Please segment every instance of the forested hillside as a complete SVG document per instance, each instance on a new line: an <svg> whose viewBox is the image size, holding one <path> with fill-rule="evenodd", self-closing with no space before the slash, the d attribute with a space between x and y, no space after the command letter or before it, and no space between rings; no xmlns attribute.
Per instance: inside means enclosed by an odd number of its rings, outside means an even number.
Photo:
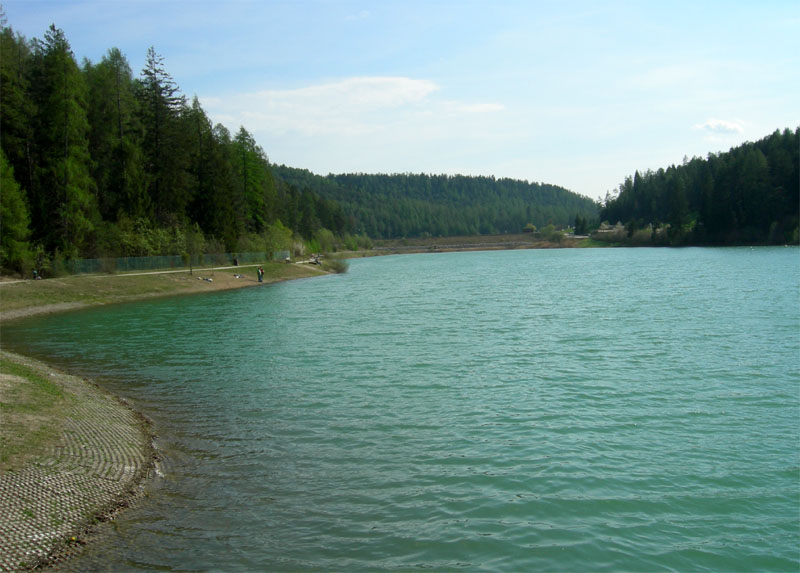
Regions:
<svg viewBox="0 0 800 573"><path fill-rule="evenodd" d="M754 143L746 143L725 153L711 154L705 159L693 158L680 165L641 174L637 172L622 183L615 196L607 196L601 211L601 219L612 224L619 222L625 225L628 238L642 234L643 229L650 231L656 243L681 244L717 244L798 243L798 220L800 216L800 127L793 132L789 129L778 131Z"/></svg>
<svg viewBox="0 0 800 573"><path fill-rule="evenodd" d="M189 102L167 72L162 57L150 48L144 69L135 77L124 55L112 47L99 63L85 61L79 66L62 31L52 25L43 38L29 41L15 34L4 22L0 36L0 143L0 175L2 183L2 238L0 256L3 268L19 271L50 258L179 254L194 251L279 250L287 247L294 235L309 240L324 228L336 235L346 234L346 218L336 202L274 180L267 156L243 126L233 135L224 126L212 124L196 97Z"/></svg>
<svg viewBox="0 0 800 573"><path fill-rule="evenodd" d="M341 205L356 231L375 238L466 235L522 232L528 223L540 227L551 224L558 226L572 225L578 216L590 220L597 220L597 206L594 201L557 186L510 179L487 177L414 174L349 174L318 176L306 170L296 169L281 165L273 167L276 177L288 184L313 189L316 193Z"/></svg>

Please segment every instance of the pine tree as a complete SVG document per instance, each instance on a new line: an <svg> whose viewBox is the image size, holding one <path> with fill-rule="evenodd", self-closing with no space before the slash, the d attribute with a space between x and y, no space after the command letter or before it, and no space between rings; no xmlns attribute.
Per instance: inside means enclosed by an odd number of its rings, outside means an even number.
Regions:
<svg viewBox="0 0 800 573"><path fill-rule="evenodd" d="M198 222L205 233L221 239L228 250L234 250L238 239L243 230L242 202L235 184L235 179L232 166L230 135L224 127L214 128L200 105L199 100L195 97L190 108L185 113L183 118L184 130L189 152L190 162L189 172L193 186L192 193L193 199L189 209L192 219Z"/></svg>
<svg viewBox="0 0 800 573"><path fill-rule="evenodd" d="M276 190L266 155L256 143L252 135L242 126L233 140L233 160L239 188L246 203L248 230L259 233L265 229L267 224L275 219Z"/></svg>
<svg viewBox="0 0 800 573"><path fill-rule="evenodd" d="M186 105L185 98L170 75L166 72L162 57L149 47L138 96L141 106L142 123L145 130L143 148L146 165L149 198L153 206L156 219L162 223L169 222L171 218L182 218L191 199L190 189L191 183L186 176L189 162L188 153L181 140L179 118Z"/></svg>
<svg viewBox="0 0 800 573"><path fill-rule="evenodd" d="M33 221L34 232L49 250L59 250L68 257L76 256L90 248L91 235L97 215L94 192L95 186L90 171L91 160L88 148L88 124L85 107L85 85L69 45L62 31L51 24L43 43L35 45L39 51L39 82L36 90L38 109L35 137L38 149L37 183L32 191L35 207Z"/></svg>
<svg viewBox="0 0 800 573"><path fill-rule="evenodd" d="M26 261L29 257L30 248L28 240L30 234L28 210L23 193L15 179L13 169L7 162L5 154L0 148L0 202L0 265L6 269L22 272Z"/></svg>
<svg viewBox="0 0 800 573"><path fill-rule="evenodd" d="M23 37L14 34L12 29L4 23L0 32L0 100L2 107L0 114L0 140L8 162L13 169L17 180L25 191L29 191L33 188L34 174L34 163L32 155L33 127L31 120L36 114L35 105L29 94L30 80L31 50L27 42Z"/></svg>
<svg viewBox="0 0 800 573"><path fill-rule="evenodd" d="M97 186L98 206L104 220L114 221L121 216L136 218L147 217L149 204L146 189L144 166L141 151L142 129L137 116L138 103L134 91L134 82L128 61L117 48L111 48L98 65L84 64L84 71L89 91L87 116L90 124L90 142L94 165L93 174Z"/></svg>

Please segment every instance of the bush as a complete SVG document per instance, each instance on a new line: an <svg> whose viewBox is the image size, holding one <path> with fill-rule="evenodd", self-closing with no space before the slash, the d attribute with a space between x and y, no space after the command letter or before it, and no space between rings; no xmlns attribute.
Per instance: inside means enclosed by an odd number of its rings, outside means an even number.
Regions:
<svg viewBox="0 0 800 573"><path fill-rule="evenodd" d="M349 264L346 260L342 259L328 259L323 262L322 268L324 270L340 274L345 273L349 270Z"/></svg>
<svg viewBox="0 0 800 573"><path fill-rule="evenodd" d="M326 253L335 251L335 238L333 234L330 230L321 227L314 235L314 241L318 244L318 249L314 252L324 252Z"/></svg>
<svg viewBox="0 0 800 573"><path fill-rule="evenodd" d="M238 239L237 246L237 250L239 253L250 252L262 252L266 251L265 238L255 233L248 233L243 235Z"/></svg>

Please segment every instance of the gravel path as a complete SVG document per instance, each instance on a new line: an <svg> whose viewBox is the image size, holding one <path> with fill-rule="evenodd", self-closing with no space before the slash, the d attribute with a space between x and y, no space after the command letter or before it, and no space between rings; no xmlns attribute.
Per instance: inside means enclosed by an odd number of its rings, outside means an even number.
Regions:
<svg viewBox="0 0 800 573"><path fill-rule="evenodd" d="M139 484L144 480L153 464L154 456L148 423L123 402L88 381L56 371L36 361L20 357L14 359L34 365L62 387L64 394L60 438L48 446L45 454L27 462L17 471L8 471L0 476L0 571L15 571L56 564L79 550L93 523L111 518L116 510L123 507L140 492Z"/></svg>

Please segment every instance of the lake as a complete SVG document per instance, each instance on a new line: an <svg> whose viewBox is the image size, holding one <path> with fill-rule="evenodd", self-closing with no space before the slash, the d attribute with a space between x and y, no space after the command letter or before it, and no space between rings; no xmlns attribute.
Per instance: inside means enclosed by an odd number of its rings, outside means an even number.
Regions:
<svg viewBox="0 0 800 573"><path fill-rule="evenodd" d="M69 565L77 570L401 570L572 571L799 570L800 559L800 248L664 248L539 250L409 255L352 260L349 273L228 292L139 302L39 318L3 327L3 343L98 380L153 420L162 461L145 499L117 518L115 528Z"/></svg>

